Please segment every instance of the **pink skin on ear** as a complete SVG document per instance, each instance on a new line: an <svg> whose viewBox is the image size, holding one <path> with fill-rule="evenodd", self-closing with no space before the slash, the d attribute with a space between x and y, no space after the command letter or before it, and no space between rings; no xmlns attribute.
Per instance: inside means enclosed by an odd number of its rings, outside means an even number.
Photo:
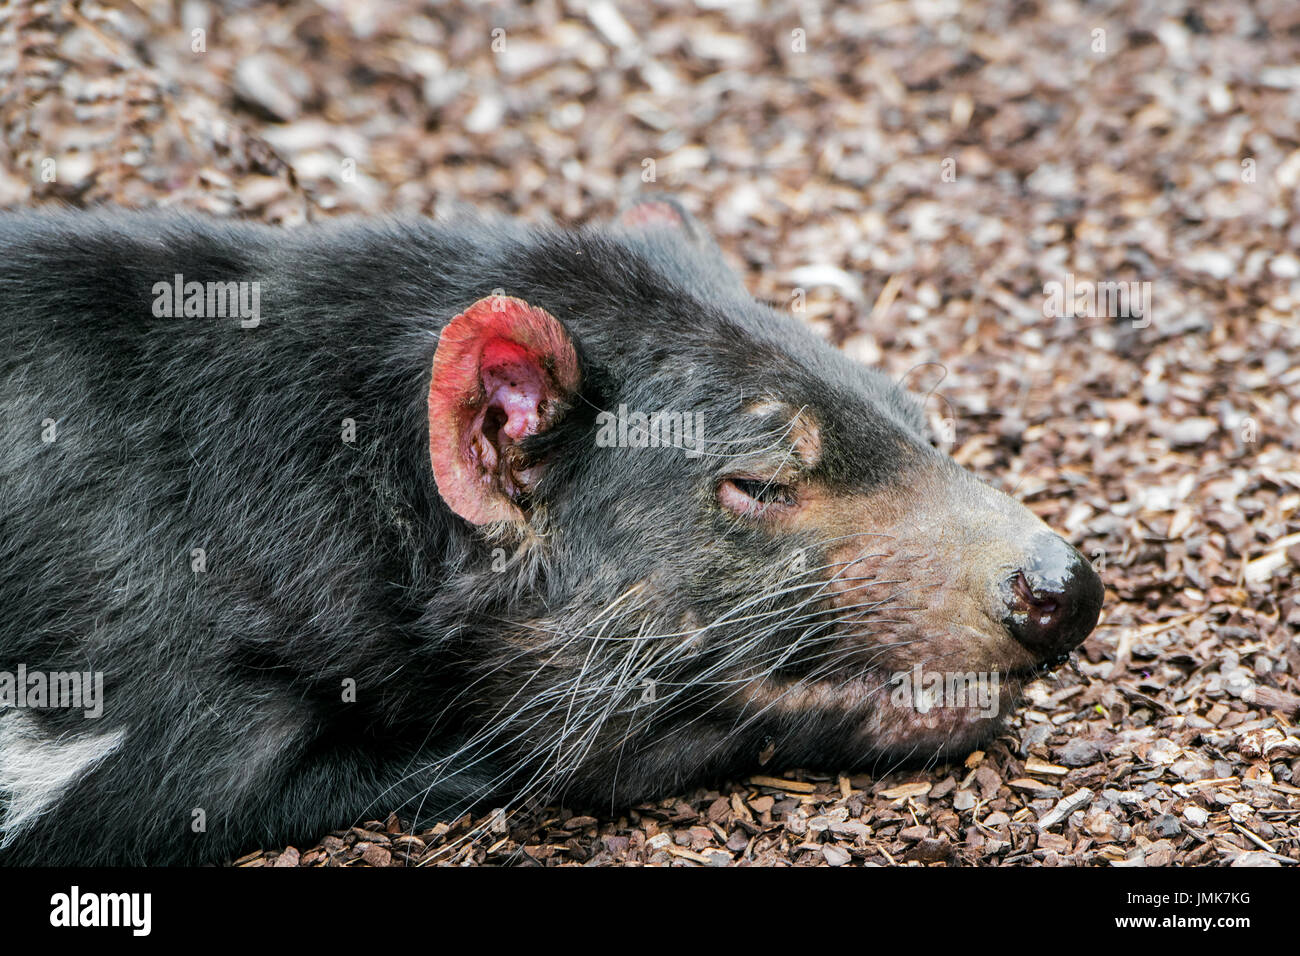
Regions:
<svg viewBox="0 0 1300 956"><path fill-rule="evenodd" d="M661 227L682 228L685 224L680 214L669 203L651 200L639 203L629 208L620 216L619 221L623 226L634 228Z"/></svg>
<svg viewBox="0 0 1300 956"><path fill-rule="evenodd" d="M577 390L579 377L577 357L567 333L552 315L517 298L497 296L480 300L452 319L441 333L434 359L428 401L429 449L438 492L455 513L476 525L503 520L521 522L525 519L514 499L534 486L541 470L539 464L523 469L512 451L520 442L550 426L568 398Z"/></svg>

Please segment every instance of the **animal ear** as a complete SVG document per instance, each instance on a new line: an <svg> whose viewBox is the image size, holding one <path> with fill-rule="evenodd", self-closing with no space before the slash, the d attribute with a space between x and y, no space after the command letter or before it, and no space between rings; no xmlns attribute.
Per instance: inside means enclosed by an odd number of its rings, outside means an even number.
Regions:
<svg viewBox="0 0 1300 956"><path fill-rule="evenodd" d="M493 296L479 300L451 320L441 333L433 362L428 397L429 448L434 477L440 496L456 514L477 525L498 521L524 522L527 497L539 480L545 463L531 460L519 448L526 438L544 432L562 417L579 385L579 366L573 343L560 323L547 312L515 297Z"/></svg>
<svg viewBox="0 0 1300 956"><path fill-rule="evenodd" d="M619 214L617 222L621 227L631 230L654 228L671 228L679 230L694 238L694 232L691 217L677 201L661 195L648 195L634 199Z"/></svg>
<svg viewBox="0 0 1300 956"><path fill-rule="evenodd" d="M720 295L750 297L742 281L726 260L717 244L702 224L674 199L660 194L646 194L632 200L615 219L614 230L627 235L642 236L659 246L666 237L668 248L690 250L692 263L676 263L676 268L689 270L688 281L697 285L702 282ZM679 237L684 241L674 241Z"/></svg>

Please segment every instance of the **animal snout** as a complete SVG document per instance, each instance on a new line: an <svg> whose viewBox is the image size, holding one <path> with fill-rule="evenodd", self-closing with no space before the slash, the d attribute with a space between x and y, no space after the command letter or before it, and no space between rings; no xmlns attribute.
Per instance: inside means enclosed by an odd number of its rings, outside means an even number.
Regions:
<svg viewBox="0 0 1300 956"><path fill-rule="evenodd" d="M1022 566L1005 582L1003 593L1006 608L1005 625L1014 639L1045 663L1054 663L1062 659L1086 638L1096 624L1103 599L1103 585L1092 567L1078 551L1056 534L1042 534L1032 539Z"/></svg>

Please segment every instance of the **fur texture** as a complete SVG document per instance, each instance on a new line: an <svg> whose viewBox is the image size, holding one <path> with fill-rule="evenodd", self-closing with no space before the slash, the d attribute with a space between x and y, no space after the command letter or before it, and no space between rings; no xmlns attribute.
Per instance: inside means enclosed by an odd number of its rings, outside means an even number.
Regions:
<svg viewBox="0 0 1300 956"><path fill-rule="evenodd" d="M752 301L697 226L543 231L503 222L341 222L291 232L177 215L67 213L0 216L0 436L0 670L103 671L104 716L52 708L0 712L0 862L28 864L201 862L299 840L396 810L410 821L528 796L610 805L752 767L765 748L781 761L848 766L880 753L913 750L911 724L884 721L861 686L838 698L833 689L873 669L869 608L891 610L891 640L922 642L925 613L948 608L880 576L870 590L824 603L825 582L863 553L836 557L856 531L806 519L758 523L720 507L716 489L729 475L787 468L812 500L868 505L906 500L920 473L935 487L982 487L931 446L916 404L880 375L853 364L788 318ZM526 443L546 470L520 521L471 526L440 500L430 467L427 397L440 328L459 312L498 291L553 314L570 334L582 369L582 391L559 423ZM596 447L597 414L617 407L701 413L711 453L693 458L666 450ZM259 282L261 322L251 329L232 318L156 318L154 285L179 273L188 281ZM802 462L780 407L816 423L816 463ZM966 745L990 728L966 724L924 736L924 752ZM1022 668L1032 660L990 625L983 658ZM1006 505L1008 542L1042 528L1023 508ZM888 535L907 535L895 507Z"/></svg>

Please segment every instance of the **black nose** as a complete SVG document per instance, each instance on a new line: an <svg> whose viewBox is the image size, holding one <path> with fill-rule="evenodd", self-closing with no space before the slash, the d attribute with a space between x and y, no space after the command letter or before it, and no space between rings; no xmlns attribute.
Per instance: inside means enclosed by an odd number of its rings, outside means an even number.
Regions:
<svg viewBox="0 0 1300 956"><path fill-rule="evenodd" d="M1004 594L1007 610L1005 625L1018 642L1046 663L1061 659L1086 638L1096 624L1103 599L1103 586L1097 574L1079 552L1057 535L1044 535L1033 540L1028 558L1022 568L1004 584Z"/></svg>

